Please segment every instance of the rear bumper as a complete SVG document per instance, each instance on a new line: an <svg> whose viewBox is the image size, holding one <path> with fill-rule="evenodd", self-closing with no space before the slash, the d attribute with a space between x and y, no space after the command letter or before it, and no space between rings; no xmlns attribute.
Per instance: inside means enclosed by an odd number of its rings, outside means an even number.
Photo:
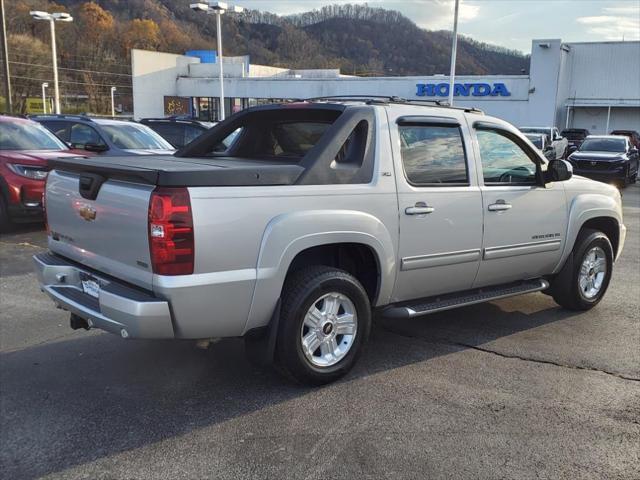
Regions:
<svg viewBox="0 0 640 480"><path fill-rule="evenodd" d="M39 281L42 291L49 295L58 306L86 320L91 328L96 328L128 338L162 339L175 338L169 303L146 292L107 278L102 277L82 268L60 256L50 253L44 253L33 257ZM100 284L99 299L84 293L81 281L81 275L90 275Z"/></svg>

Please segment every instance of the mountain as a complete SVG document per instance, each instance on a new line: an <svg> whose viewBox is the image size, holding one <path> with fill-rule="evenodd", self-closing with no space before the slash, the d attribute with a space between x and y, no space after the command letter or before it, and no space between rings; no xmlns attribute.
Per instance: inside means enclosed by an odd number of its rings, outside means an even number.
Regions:
<svg viewBox="0 0 640 480"><path fill-rule="evenodd" d="M63 93L89 98L89 108L94 111L108 110L108 85L116 85L121 93L130 89L129 51L136 48L182 53L188 49L215 48L215 22L213 17L190 11L188 0L101 0L94 2L71 0L15 0L7 4L10 51L16 93L18 97L37 96L42 82L50 79L50 61L46 60L49 34L46 22L34 22L28 15L29 10L68 11L76 18L72 24L60 24L57 31ZM381 76L446 74L449 70L451 43L451 32L424 30L398 12L364 5L341 4L297 15L282 16L256 11L224 16L223 24L224 54L229 55L250 55L252 63L293 68L339 68L346 74ZM466 37L460 37L458 46L457 69L458 74L519 74L529 70L529 58L519 52L478 42Z"/></svg>

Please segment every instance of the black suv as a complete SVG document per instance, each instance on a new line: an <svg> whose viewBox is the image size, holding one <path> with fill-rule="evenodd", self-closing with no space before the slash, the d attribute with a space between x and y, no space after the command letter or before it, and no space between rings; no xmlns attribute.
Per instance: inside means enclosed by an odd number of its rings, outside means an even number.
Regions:
<svg viewBox="0 0 640 480"><path fill-rule="evenodd" d="M568 142L568 146L570 153L574 151L579 148L582 143L590 133L587 129L573 128L571 129L566 129L561 132L561 136L567 138Z"/></svg>
<svg viewBox="0 0 640 480"><path fill-rule="evenodd" d="M180 148L189 143L216 124L187 118L170 117L168 118L148 118L140 120L141 123L151 128L155 131L176 148Z"/></svg>

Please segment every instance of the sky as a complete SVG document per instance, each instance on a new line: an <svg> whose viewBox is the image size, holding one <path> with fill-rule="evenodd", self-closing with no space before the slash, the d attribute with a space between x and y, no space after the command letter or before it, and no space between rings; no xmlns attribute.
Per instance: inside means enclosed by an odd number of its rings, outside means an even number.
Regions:
<svg viewBox="0 0 640 480"><path fill-rule="evenodd" d="M532 39L559 38L566 42L640 40L640 0L460 0L459 33L477 40L529 53ZM284 15L312 10L329 4L352 3L366 3L370 6L398 10L422 27L431 30L452 29L454 0L370 0L366 2L357 0L237 0L238 4L245 7Z"/></svg>

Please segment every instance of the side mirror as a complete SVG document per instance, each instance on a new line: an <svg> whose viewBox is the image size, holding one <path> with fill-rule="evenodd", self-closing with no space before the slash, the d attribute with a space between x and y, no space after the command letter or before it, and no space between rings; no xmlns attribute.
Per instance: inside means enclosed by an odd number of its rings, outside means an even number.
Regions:
<svg viewBox="0 0 640 480"><path fill-rule="evenodd" d="M634 147L632 147L629 152L630 154L635 155L633 154L638 154L639 151L638 148Z"/></svg>
<svg viewBox="0 0 640 480"><path fill-rule="evenodd" d="M578 147L575 145L570 145L568 151L569 154L573 153L578 150Z"/></svg>
<svg viewBox="0 0 640 480"><path fill-rule="evenodd" d="M84 149L87 151L94 152L103 152L108 150L110 148L105 144L97 144L89 143L84 145Z"/></svg>
<svg viewBox="0 0 640 480"><path fill-rule="evenodd" d="M553 160L549 162L547 170L545 173L545 183L564 181L568 180L572 177L573 173L573 167L568 161L564 160Z"/></svg>

